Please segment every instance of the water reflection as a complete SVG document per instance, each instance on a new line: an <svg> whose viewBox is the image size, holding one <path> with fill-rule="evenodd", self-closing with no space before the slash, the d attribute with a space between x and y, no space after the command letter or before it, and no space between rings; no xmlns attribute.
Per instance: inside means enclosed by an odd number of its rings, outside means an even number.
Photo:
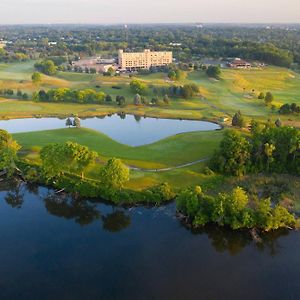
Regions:
<svg viewBox="0 0 300 300"><path fill-rule="evenodd" d="M101 214L97 209L96 205L91 204L87 201L76 200L71 197L64 195L60 196L56 195L48 195L44 200L46 209L50 214L67 219L74 219L76 223L77 223L83 226L90 224L99 219Z"/></svg>
<svg viewBox="0 0 300 300"><path fill-rule="evenodd" d="M139 146L152 143L168 137L174 135L187 132L216 130L222 128L218 125L213 123L201 121L149 118L131 115L127 115L122 112L121 113L105 117L104 116L82 119L81 124L82 127L93 129L102 132L118 142L132 146ZM0 128L7 130L11 133L26 132L41 130L47 130L65 128L65 121L58 118L30 118L24 119L0 120Z"/></svg>
<svg viewBox="0 0 300 300"><path fill-rule="evenodd" d="M125 209L104 204L100 201L92 201L80 199L76 199L66 194L61 194L57 195L54 191L39 187L36 185L28 185L15 181L9 185L1 183L0 187L0 191L5 191L3 198L8 205L15 209L21 209L24 204L26 196L36 195L45 208L48 214L68 220L73 220L81 226L86 226L98 222L104 231L112 233L116 233L132 227L132 218L138 216L141 218L148 218L151 216L152 222L169 221L175 224L180 222L174 219L175 213L175 204L161 208L155 207L151 208ZM185 227L191 235L208 237L210 243L217 253L227 253L234 257L239 254L246 248L253 245L257 251L265 253L271 256L276 256L281 250L280 238L289 234L289 230L281 230L263 234L261 235L263 243L254 243L248 230L244 231L233 231L226 228L210 225L197 230L193 230L189 228ZM41 192L46 190L46 194Z"/></svg>
<svg viewBox="0 0 300 300"><path fill-rule="evenodd" d="M7 193L4 199L5 199L6 203L12 207L12 208L16 208L20 209L22 207L24 200L24 193L25 193L24 189L24 185L16 182Z"/></svg>
<svg viewBox="0 0 300 300"><path fill-rule="evenodd" d="M121 210L118 209L113 212L102 217L103 225L103 229L105 230L113 233L121 231L129 227L131 223L131 219L129 215L125 214L125 212Z"/></svg>

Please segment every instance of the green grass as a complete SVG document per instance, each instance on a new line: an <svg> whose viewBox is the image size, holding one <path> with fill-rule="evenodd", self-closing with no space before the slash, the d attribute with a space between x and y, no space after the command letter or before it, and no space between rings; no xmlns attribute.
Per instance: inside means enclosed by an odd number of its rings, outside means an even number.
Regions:
<svg viewBox="0 0 300 300"><path fill-rule="evenodd" d="M36 132L20 133L12 135L22 147L22 152L23 157L33 161L39 162L39 158L38 149L50 143L59 142L72 141L87 146L92 150L98 152L103 161L107 161L109 158L114 157L120 158L126 165L135 166L144 169L157 169L167 167L172 167L209 157L218 146L223 134L223 131L201 132L195 132L176 135L149 145L137 147L133 147L118 143L102 133L89 129L82 128L78 129L71 128ZM163 172L152 172L132 171L130 180L127 187L135 190L139 190L156 185L162 182L169 182L175 189L185 186L195 184L199 184L207 186L216 180L214 176L207 176L202 173L205 163L200 163L189 167ZM99 173L99 167L98 163L87 171L87 176L96 179Z"/></svg>
<svg viewBox="0 0 300 300"><path fill-rule="evenodd" d="M58 142L73 141L83 145L87 146L92 150L96 151L102 156L107 158L112 157L117 157L143 167L147 164L164 166L175 166L204 158L209 157L218 146L223 134L223 131L198 132L194 132L176 135L149 145L134 147L118 143L102 133L89 129L84 128L78 129L63 129L23 133L13 134L14 138L22 145L24 149L29 149L33 146L39 146L41 147L53 142Z"/></svg>

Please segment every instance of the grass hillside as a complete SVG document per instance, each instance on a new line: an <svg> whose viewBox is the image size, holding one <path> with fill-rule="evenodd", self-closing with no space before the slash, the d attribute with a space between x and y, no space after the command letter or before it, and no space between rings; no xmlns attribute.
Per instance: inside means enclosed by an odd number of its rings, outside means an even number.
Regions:
<svg viewBox="0 0 300 300"><path fill-rule="evenodd" d="M138 147L132 147L118 143L102 133L92 130L83 128L79 129L73 129L71 128L38 132L34 132L14 134L13 136L22 147L22 156L30 160L39 162L39 149L45 145L54 142L58 142L73 141L86 146L98 153L104 162L111 157L121 158L128 165L138 167L144 169L158 169L168 167L173 167L201 159L210 157L214 151L218 146L223 134L223 131L203 132L195 132L176 135L152 144ZM180 169L176 169L165 172L153 172L131 171L131 178L128 187L134 189L141 189L167 181L176 188L184 186L188 184L198 184L209 185L212 181L219 180L219 176L207 176L202 173L203 167L206 163L200 163L192 166ZM89 171L89 176L96 179L101 165L95 165Z"/></svg>

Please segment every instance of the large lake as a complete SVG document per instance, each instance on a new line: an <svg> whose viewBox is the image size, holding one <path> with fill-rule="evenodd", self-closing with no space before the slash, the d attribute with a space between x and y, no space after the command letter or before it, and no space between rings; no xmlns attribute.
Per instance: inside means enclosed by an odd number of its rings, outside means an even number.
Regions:
<svg viewBox="0 0 300 300"><path fill-rule="evenodd" d="M53 197L53 191L44 188L28 187L24 185L5 187L2 182L0 189L0 299L69 299L74 300L79 299L90 300L131 299L214 300L218 299L265 300L299 299L300 291L299 275L300 271L300 232L276 232L263 237L264 243L257 246L246 233L236 233L215 227L207 228L200 232L194 233L182 226L175 217L175 205L171 204L160 208L147 208L137 207L130 209L117 208L94 201L79 201L68 197L64 198Z"/></svg>
<svg viewBox="0 0 300 300"><path fill-rule="evenodd" d="M138 146L152 143L167 137L181 133L197 131L208 131L220 129L219 125L209 122L201 121L181 120L165 119L147 118L130 115L114 115L101 118L90 118L81 120L81 126L102 132L118 142L132 146ZM35 131L65 128L65 120L56 118L30 118L28 119L16 119L4 121L0 121L0 128L8 131L11 133Z"/></svg>

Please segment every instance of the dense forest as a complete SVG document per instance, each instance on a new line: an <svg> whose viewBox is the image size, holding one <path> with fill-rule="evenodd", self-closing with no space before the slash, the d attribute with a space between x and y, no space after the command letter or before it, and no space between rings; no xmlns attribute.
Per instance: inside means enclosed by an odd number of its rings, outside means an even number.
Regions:
<svg viewBox="0 0 300 300"><path fill-rule="evenodd" d="M22 60L26 58L60 56L67 56L71 58L99 54L116 55L119 48L130 50L140 50L144 48L150 48L154 50L172 50L176 59L182 62L197 61L206 57L215 58L238 57L247 59L258 60L270 64L289 67L300 63L300 28L296 26L289 26L285 25L268 27L260 25L254 26L207 25L203 26L187 25L167 25L93 26L29 26L25 27L11 26L0 26L0 39L8 41L6 48L0 51L0 61Z"/></svg>

